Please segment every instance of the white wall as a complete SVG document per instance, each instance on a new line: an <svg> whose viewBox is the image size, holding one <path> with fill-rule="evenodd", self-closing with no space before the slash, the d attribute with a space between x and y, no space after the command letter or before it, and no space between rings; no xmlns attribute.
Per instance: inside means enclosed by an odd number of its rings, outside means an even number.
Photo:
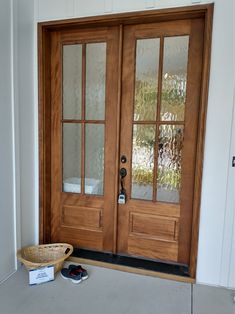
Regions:
<svg viewBox="0 0 235 314"><path fill-rule="evenodd" d="M0 136L0 216L0 283L15 271L15 199L14 170L14 129L13 125L14 121L14 104L12 90L13 83L12 52L12 10L11 1L7 0L0 0L0 54Z"/></svg>
<svg viewBox="0 0 235 314"><path fill-rule="evenodd" d="M15 48L15 74L18 85L16 89L19 106L19 128L20 162L20 196L21 218L21 245L25 246L37 243L38 239L38 177L37 170L38 166L36 149L37 145L37 123L35 119L37 119L37 103L34 98L36 83L34 85L34 63L36 51L34 45L34 37L36 31L34 27L34 2L31 0L14 0L15 20L15 36L14 40Z"/></svg>
<svg viewBox="0 0 235 314"><path fill-rule="evenodd" d="M198 260L197 282L214 285L222 285L228 287L235 287L235 246L231 240L235 235L233 223L235 210L234 200L230 191L234 191L234 181L230 178L235 175L230 166L230 155L235 143L231 141L231 132L233 105L233 94L234 80L232 66L234 62L232 41L233 33L232 21L234 20L233 11L233 0L215 0L211 74L207 122L205 156L204 161L203 184L200 224L200 234ZM20 118L21 134L20 139L22 167L21 176L22 218L23 227L22 232L23 243L29 243L37 241L38 222L38 187L37 130L37 87L36 38L36 22L40 21L128 11L167 7L172 6L190 5L193 1L187 0L148 0L144 1L128 0L104 0L100 1L94 0L34 0L35 8L33 8L32 0L19 0L19 27L18 42L19 49L18 60L21 67L19 78L19 84L21 93L20 100ZM35 26L32 20L35 13ZM34 55L34 67L31 61ZM26 230L26 226L31 226L30 230ZM200 1L205 4L210 1Z"/></svg>
<svg viewBox="0 0 235 314"><path fill-rule="evenodd" d="M226 208L226 200L233 196L227 194L228 182L228 172L230 169L230 150L231 128L233 109L233 99L234 77L232 65L234 61L233 48L233 31L232 22L234 18L233 13L233 0L226 1L218 0L215 3L212 48L211 71L209 96L204 164L202 195L199 246L198 260L197 282L208 283L215 285L222 284L228 287L228 280L224 279L225 274L225 270L229 271L229 261L226 256L224 250L227 246L228 242L223 242L225 229L231 237L232 229L226 217L228 210L234 217L235 208L235 204L231 204L231 208ZM233 287L235 287L235 277L233 280Z"/></svg>

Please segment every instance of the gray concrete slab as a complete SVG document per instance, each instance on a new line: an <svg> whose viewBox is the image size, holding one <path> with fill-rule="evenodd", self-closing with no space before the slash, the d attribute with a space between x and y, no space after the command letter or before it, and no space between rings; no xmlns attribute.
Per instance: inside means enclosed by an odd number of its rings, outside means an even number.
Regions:
<svg viewBox="0 0 235 314"><path fill-rule="evenodd" d="M86 266L90 276L88 280L77 285L68 280L64 280L58 274L54 282L49 283L38 286L28 286L28 275L26 270L22 268L6 282L0 286L0 313L3 314L63 314L68 313L91 314L178 314L191 314L191 285L189 284L170 281L156 278L133 274L91 266Z"/></svg>
<svg viewBox="0 0 235 314"><path fill-rule="evenodd" d="M235 314L235 305L234 301L235 291L230 290L221 288L211 287L203 285L193 285L193 314Z"/></svg>

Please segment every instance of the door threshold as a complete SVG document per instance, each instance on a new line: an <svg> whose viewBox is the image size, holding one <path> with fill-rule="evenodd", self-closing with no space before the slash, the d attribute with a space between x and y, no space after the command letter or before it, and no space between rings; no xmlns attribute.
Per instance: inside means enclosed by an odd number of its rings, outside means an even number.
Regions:
<svg viewBox="0 0 235 314"><path fill-rule="evenodd" d="M155 277L182 282L191 283L195 283L195 279L191 278L189 275L188 267L184 265L174 264L170 264L156 261L148 260L126 256L116 255L115 254L99 252L81 249L75 249L72 255L69 259L69 261L90 265L112 269L127 272L144 275Z"/></svg>

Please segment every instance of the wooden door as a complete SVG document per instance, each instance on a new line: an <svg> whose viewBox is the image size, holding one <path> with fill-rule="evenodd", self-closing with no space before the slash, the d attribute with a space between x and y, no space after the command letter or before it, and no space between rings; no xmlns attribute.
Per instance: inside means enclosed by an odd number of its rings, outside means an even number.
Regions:
<svg viewBox="0 0 235 314"><path fill-rule="evenodd" d="M189 265L191 239L195 173L195 159L197 147L198 122L200 107L200 96L203 48L203 20L198 19L180 21L125 26L123 48L121 128L120 145L120 156L126 156L126 163L120 162L120 168L124 168L128 171L124 181L127 200L125 205L119 205L118 212L118 253L122 254L180 263Z"/></svg>
<svg viewBox="0 0 235 314"><path fill-rule="evenodd" d="M67 31L54 31L51 36L51 242L68 242L77 247L105 251L113 251L114 227L114 208L116 200L116 171L115 167L117 130L116 129L117 106L118 40L118 27L105 27L107 28L73 30Z"/></svg>

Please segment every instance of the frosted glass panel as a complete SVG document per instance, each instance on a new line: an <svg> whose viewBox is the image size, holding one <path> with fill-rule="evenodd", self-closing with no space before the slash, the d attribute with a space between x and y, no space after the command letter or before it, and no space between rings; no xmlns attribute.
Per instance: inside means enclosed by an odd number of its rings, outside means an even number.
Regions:
<svg viewBox="0 0 235 314"><path fill-rule="evenodd" d="M164 43L164 50L163 73L162 92L161 115L161 119L167 121L184 121L185 109L186 94L187 72L188 54L189 36L180 36L176 37L169 37L165 38Z"/></svg>
<svg viewBox="0 0 235 314"><path fill-rule="evenodd" d="M157 195L157 200L162 202L179 203L180 197L181 175L182 152L183 140L183 135L184 131L183 126L173 125L160 125L159 136L158 161Z"/></svg>
<svg viewBox="0 0 235 314"><path fill-rule="evenodd" d="M135 101L134 120L137 121L156 120L157 103L158 75L159 57L159 53L160 39L155 38L153 39L145 39L137 40L136 55L136 68L135 91Z"/></svg>
<svg viewBox="0 0 235 314"><path fill-rule="evenodd" d="M104 125L94 124L87 124L85 133L86 137L85 158L85 193L88 194L103 195L103 189L104 167Z"/></svg>
<svg viewBox="0 0 235 314"><path fill-rule="evenodd" d="M66 192L81 193L81 124L65 123L63 125L63 191Z"/></svg>
<svg viewBox="0 0 235 314"><path fill-rule="evenodd" d="M105 120L105 95L106 73L106 43L95 43L93 44L87 44L86 47L86 119L91 120Z"/></svg>
<svg viewBox="0 0 235 314"><path fill-rule="evenodd" d="M154 157L154 153L155 133L156 127L152 125L136 125L136 123L133 127L133 139L132 162L132 190L131 197L134 198L146 200L152 200L153 190L153 179Z"/></svg>
<svg viewBox="0 0 235 314"><path fill-rule="evenodd" d="M63 119L81 119L82 87L82 45L64 45L63 48Z"/></svg>

